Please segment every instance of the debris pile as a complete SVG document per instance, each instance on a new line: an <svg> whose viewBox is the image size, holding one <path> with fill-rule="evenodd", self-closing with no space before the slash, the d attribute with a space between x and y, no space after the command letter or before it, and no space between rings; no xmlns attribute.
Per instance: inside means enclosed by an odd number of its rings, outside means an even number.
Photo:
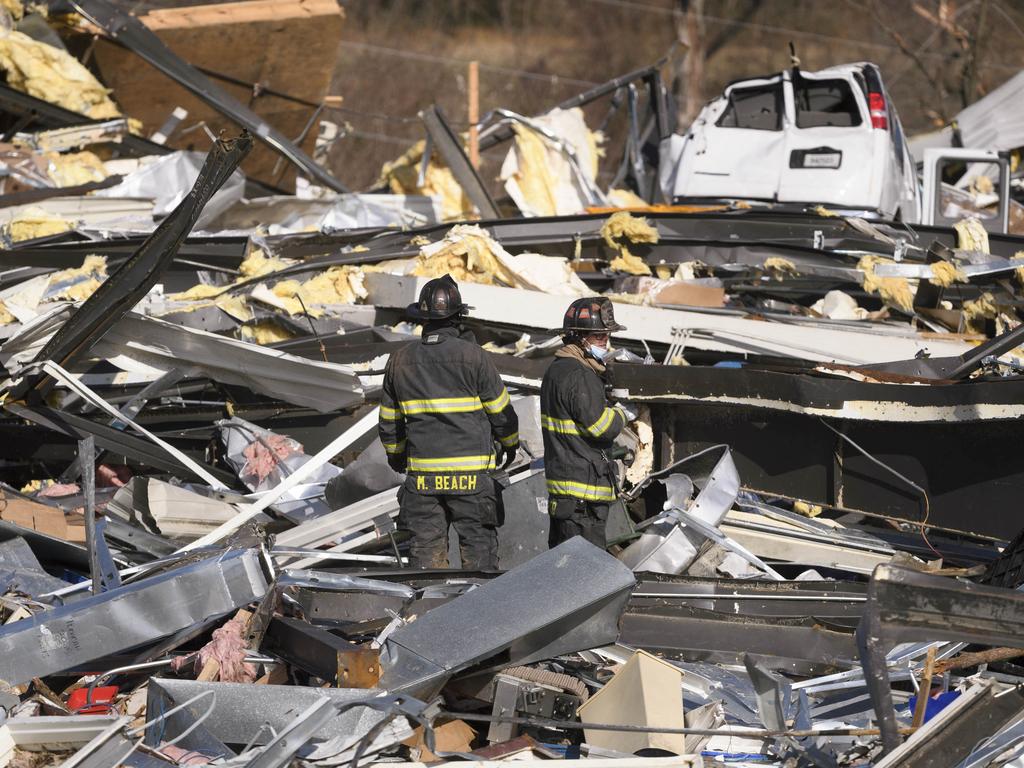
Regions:
<svg viewBox="0 0 1024 768"><path fill-rule="evenodd" d="M240 129L202 153L143 138L91 70L41 36L36 6L15 17L0 46L3 115L0 278L0 496L0 766L321 766L560 760L593 766L1018 765L1024 754L1024 610L1021 523L1013 513L1023 490L1022 241L992 211L1008 211L1012 170L972 176L967 219L910 225L816 200L793 206L720 199L698 203L664 195L648 149L683 138L669 133L659 66L628 74L533 117L498 109L478 125L480 148L505 147L497 200L438 107L421 113L427 138L382 170L380 190L354 194L279 130L165 45L143 21L102 0L73 0L83 25L141 57ZM460 328L489 352L518 416L520 449L505 472L492 473L500 501L497 571L466 570L453 538L447 568L409 568L409 533L398 519L403 481L376 435L387 360L423 333L405 314L429 279L451 274L471 310ZM614 332L608 397L633 421L607 454L620 469L603 548L576 537L551 548L539 392L570 300L608 296L624 329ZM581 106L612 96L651 130L629 135L621 168L605 190L597 185L600 135L588 129ZM241 171L257 140L301 175L295 195ZM836 170L829 152L805 168Z"/></svg>

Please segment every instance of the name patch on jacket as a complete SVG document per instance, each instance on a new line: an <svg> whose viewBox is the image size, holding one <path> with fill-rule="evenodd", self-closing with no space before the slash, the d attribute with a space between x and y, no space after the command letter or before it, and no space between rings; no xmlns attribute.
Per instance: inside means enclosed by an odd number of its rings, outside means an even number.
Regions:
<svg viewBox="0 0 1024 768"><path fill-rule="evenodd" d="M469 492L474 492L478 490L478 473L461 474L463 473L451 474L419 475L415 476L416 486L416 491L427 493L450 492L454 491Z"/></svg>

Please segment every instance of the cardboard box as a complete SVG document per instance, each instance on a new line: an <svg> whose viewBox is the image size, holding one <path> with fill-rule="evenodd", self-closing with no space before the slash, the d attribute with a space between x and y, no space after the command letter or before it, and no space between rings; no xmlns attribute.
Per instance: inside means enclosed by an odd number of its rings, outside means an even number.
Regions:
<svg viewBox="0 0 1024 768"><path fill-rule="evenodd" d="M578 714L582 723L678 728L684 728L684 715L682 685L683 671L646 651L638 650L605 686L579 708ZM683 734L605 731L585 729L585 740L590 745L629 754L646 749L658 749L680 755L687 753Z"/></svg>

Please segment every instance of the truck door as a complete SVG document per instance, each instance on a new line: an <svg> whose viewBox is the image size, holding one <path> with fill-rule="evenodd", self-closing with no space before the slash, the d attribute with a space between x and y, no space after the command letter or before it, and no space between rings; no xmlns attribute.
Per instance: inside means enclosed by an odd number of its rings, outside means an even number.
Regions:
<svg viewBox="0 0 1024 768"><path fill-rule="evenodd" d="M1007 156L987 150L930 148L924 151L923 168L924 210L922 223L940 226L950 226L957 221L969 217L977 217L987 231L1004 234L1008 231L1010 198L1009 191L1010 170Z"/></svg>
<svg viewBox="0 0 1024 768"><path fill-rule="evenodd" d="M878 166L879 158L889 159L888 134L876 136L868 119L862 92L847 73L809 75L795 71L787 83L793 126L786 134L787 141L779 186L779 201L821 203L838 207L879 210L881 201L881 181Z"/></svg>
<svg viewBox="0 0 1024 768"><path fill-rule="evenodd" d="M780 169L785 160L785 112L781 75L756 81L745 81L729 88L724 95L725 103L720 115L694 139L686 194L693 197L776 200Z"/></svg>

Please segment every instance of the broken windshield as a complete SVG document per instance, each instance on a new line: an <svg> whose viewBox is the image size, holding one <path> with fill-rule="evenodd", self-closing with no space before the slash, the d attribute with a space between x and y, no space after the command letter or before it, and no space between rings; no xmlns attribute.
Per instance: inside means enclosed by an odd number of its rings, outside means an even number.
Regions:
<svg viewBox="0 0 1024 768"><path fill-rule="evenodd" d="M781 83L731 90L729 94L729 104L716 124L720 127L729 127L776 131L781 130L782 96Z"/></svg>
<svg viewBox="0 0 1024 768"><path fill-rule="evenodd" d="M852 127L860 125L862 121L860 111L849 83L843 79L811 80L799 78L794 81L794 97L796 108L796 122L798 128L833 127Z"/></svg>

